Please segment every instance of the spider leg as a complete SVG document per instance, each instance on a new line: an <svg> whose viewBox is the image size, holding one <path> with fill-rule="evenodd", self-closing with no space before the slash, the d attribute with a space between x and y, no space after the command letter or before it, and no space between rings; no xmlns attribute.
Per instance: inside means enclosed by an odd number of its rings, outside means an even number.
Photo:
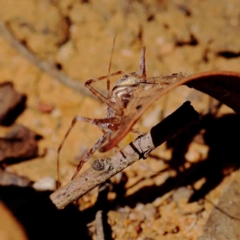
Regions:
<svg viewBox="0 0 240 240"><path fill-rule="evenodd" d="M116 92L115 96L116 104L117 104L119 109L124 107L123 104L122 99L119 95L119 93L126 91L124 90L126 89L121 89L117 91Z"/></svg>
<svg viewBox="0 0 240 240"><path fill-rule="evenodd" d="M90 159L93 154L105 143L108 138L112 133L112 132L108 131L110 132L106 132L94 145L80 160L76 170L71 180L75 179L78 174L80 171L84 163L88 161L88 159Z"/></svg>
<svg viewBox="0 0 240 240"><path fill-rule="evenodd" d="M111 134L108 133L112 133L113 130L114 132L114 126L119 124L120 119L115 117L113 118L98 119L94 119L83 117L78 115L73 118L71 125L65 135L61 143L58 148L57 153L57 173L58 183L60 182L59 169L60 169L59 165L60 159L60 152L68 136L72 130L77 121L82 121L93 124L99 127L104 133L104 139L110 137ZM113 127L112 130L107 127L104 126L104 124L112 124ZM84 159L86 159L85 157L89 155L90 158L92 156L90 155L88 154L90 153L84 154ZM93 151L93 153L97 150L100 146ZM90 152L92 150L91 148ZM80 168L81 170L81 165ZM105 143L105 140L104 141ZM103 145L103 142L102 143Z"/></svg>
<svg viewBox="0 0 240 240"><path fill-rule="evenodd" d="M115 109L116 109L116 104L114 102L110 101L111 100L107 97L106 97L99 92L91 85L92 83L106 79L107 79L112 76L116 76L121 74L125 74L121 71L120 71L107 75L92 79L90 79L87 81L86 81L85 85L98 99L110 107L110 108Z"/></svg>
<svg viewBox="0 0 240 240"><path fill-rule="evenodd" d="M143 77L145 78L147 77L146 73L146 69L145 58L146 47L143 47L142 50L140 60L139 66L138 75Z"/></svg>

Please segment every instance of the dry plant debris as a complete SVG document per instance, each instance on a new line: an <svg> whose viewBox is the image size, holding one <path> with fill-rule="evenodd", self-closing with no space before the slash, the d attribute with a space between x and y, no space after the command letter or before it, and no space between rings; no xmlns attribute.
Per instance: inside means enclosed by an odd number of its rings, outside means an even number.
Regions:
<svg viewBox="0 0 240 240"><path fill-rule="evenodd" d="M198 121L198 114L189 103L191 102L186 102L177 110L157 125L152 128L148 133L141 136L110 158L98 159L93 162L92 167L85 172L75 180L73 180L67 185L54 192L50 197L52 201L58 209L64 208L68 204L82 196L97 186L103 183L111 177L113 176L135 162L141 159L146 159L150 153L152 151L168 139L172 137L177 133L183 130Z"/></svg>
<svg viewBox="0 0 240 240"><path fill-rule="evenodd" d="M36 0L9 1L0 0L0 16L16 41L29 50L39 60L51 68L55 67L71 79L78 79L78 83L83 86L84 81L90 77L106 75L109 61L110 48L114 34L118 31L118 37L112 67L113 71L122 70L129 72L135 69L141 47L145 45L148 51L148 72L156 76L177 72L185 72L190 74L215 70L239 71L239 9L239 0L222 1L201 1L191 0L187 2L182 0L166 1L111 1L104 3L95 0L80 2L74 0L60 1ZM186 186L199 190L200 197L205 196L215 203L235 175L228 176L232 170L225 171L221 166L239 157L233 137L238 131L239 119L234 115L222 116L233 112L226 106L222 106L211 121L211 125L202 127L200 135L204 136L202 143L188 143L188 132L181 136L181 141L177 140L168 149L165 145L154 151L155 158L150 158L143 163L136 163L112 178L113 188L109 193L107 206L111 208L108 213L108 218L114 239L198 239L201 235L209 215L213 206L205 201L198 205L205 207L202 212L182 216L173 197L174 188ZM10 46L1 34L0 43L0 83L11 78L16 89L28 96L27 107L16 122L34 130L44 136L44 140L40 142L40 148L48 148L48 154L43 158L39 158L11 166L10 170L35 181L47 175L56 178L56 149L73 116L84 113L101 119L104 108L93 99L83 97L64 87L56 81L56 76L52 77L38 70L34 65L37 61L28 60ZM60 239L73 238L81 232L81 239L95 239L94 227L87 225L94 220L96 212L93 208L97 193L93 190L79 200L79 212L71 206L57 214L43 204L39 195L32 198L16 215L31 239ZM203 114L208 112L209 96L180 87L152 105L142 120L146 120L151 112L151 121L159 122L160 115L166 117L185 101L190 100L197 111ZM63 161L61 175L64 184L68 183L75 168L68 163L74 158L82 144L91 144L98 136L96 131L87 126L81 126L70 137L62 154ZM38 102L52 103L55 108L50 114L44 114L38 111ZM132 135L123 140L123 146L134 139ZM9 210L14 211L21 200L10 206ZM146 129L139 120L137 127L143 127L143 131L149 131L149 125ZM0 128L2 137L9 129ZM96 158L102 158L106 156L97 153ZM16 193L19 189L11 189L11 194ZM31 204L32 200L36 206L32 211ZM21 198L26 193L21 189ZM149 168L157 170L154 174ZM221 170L227 174L221 175ZM42 203L37 205L38 199ZM1 188L2 195L5 190Z"/></svg>
<svg viewBox="0 0 240 240"><path fill-rule="evenodd" d="M0 170L0 186L13 186L11 185L23 187L31 186L32 183L31 180L26 177L22 177L10 172L5 171L1 169Z"/></svg>
<svg viewBox="0 0 240 240"><path fill-rule="evenodd" d="M20 125L14 125L14 126L10 132L5 135L5 136L0 138L0 162L5 164L9 164L14 162L14 161L18 162L20 161L29 159L34 158L38 156L38 148L37 141L40 137L39 135L25 127Z"/></svg>
<svg viewBox="0 0 240 240"><path fill-rule="evenodd" d="M12 82L4 82L0 84L0 125L7 125L7 126L11 125L13 121L14 121L23 110L25 108L26 96L15 91Z"/></svg>

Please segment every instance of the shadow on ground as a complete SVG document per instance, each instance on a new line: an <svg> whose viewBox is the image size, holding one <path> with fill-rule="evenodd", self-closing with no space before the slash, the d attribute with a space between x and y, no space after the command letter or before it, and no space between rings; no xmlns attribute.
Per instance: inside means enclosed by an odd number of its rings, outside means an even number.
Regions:
<svg viewBox="0 0 240 240"><path fill-rule="evenodd" d="M215 118L209 115L202 117L199 125L190 127L190 128L169 141L167 146L173 149L172 159L169 162L170 168L176 170L178 176L168 178L164 184L160 186L152 186L144 187L134 194L124 198L125 191L123 185L121 189L117 185L118 193L117 191L118 197L116 200L116 204L122 206L127 205L133 208L138 202L142 202L143 204L150 203L157 198L174 189L183 186L191 185L202 178L207 180L199 190L195 191L190 200L190 202L197 201L202 198L219 184L227 174L229 174L240 167L240 153L239 148L240 124L240 116L235 114L229 114L219 118ZM205 129L205 132L203 136L205 142L209 147L208 157L203 161L191 165L191 167L183 171L179 171L179 167L184 165L185 161L185 155L188 149L188 145L201 129Z"/></svg>
<svg viewBox="0 0 240 240"><path fill-rule="evenodd" d="M144 187L132 195L125 197L125 190L124 186L127 181L126 175L123 174L123 181L118 185L112 187L117 193L116 199L106 205L106 195L97 201L95 206L81 212L80 213L75 205L71 205L63 210L57 210L49 199L50 192L37 192L31 188L9 187L0 187L0 198L22 224L29 238L34 240L43 239L73 239L77 238L86 239L92 239L88 231L87 224L93 221L98 209L102 209L106 212L111 209L115 209L119 206L123 206L127 205L133 208L139 201L144 204L149 203L173 189L183 186L189 185L204 177L206 178L206 182L199 190L195 191L190 200L191 201L196 201L202 198L222 181L225 175L224 170L229 169L228 174L240 167L239 139L240 133L240 115L230 114L217 119L210 116L204 116L198 126L192 126L189 130L184 132L168 142L168 146L173 148L173 158L170 162L170 167L178 172L177 176L169 178L163 185ZM207 159L201 162L194 164L188 169L184 171L178 171L179 167L186 161L184 156L187 151L187 147L194 137L201 129L205 129L204 139L206 144L208 144L210 148ZM108 239L111 239L111 230L108 228Z"/></svg>
<svg viewBox="0 0 240 240"><path fill-rule="evenodd" d="M54 205L50 202L49 198L50 192L42 192L40 193L31 188L24 187L0 187L0 198L9 209L23 226L28 237L28 239L38 240L43 239L57 239L62 240L79 238L80 239L92 239L88 234L86 224L88 221L88 216L83 212L79 212L76 207L72 205L61 211L56 209Z"/></svg>

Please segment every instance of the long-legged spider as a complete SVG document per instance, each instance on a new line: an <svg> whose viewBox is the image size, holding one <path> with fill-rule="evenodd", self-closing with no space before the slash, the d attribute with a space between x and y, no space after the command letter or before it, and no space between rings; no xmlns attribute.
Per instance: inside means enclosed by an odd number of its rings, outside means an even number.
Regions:
<svg viewBox="0 0 240 240"><path fill-rule="evenodd" d="M110 87L109 77L116 76L124 73L120 71L100 77L86 81L85 85L99 100L107 105L107 114L106 118L100 119L93 119L77 115L74 118L58 149L58 180L59 178L59 154L66 139L77 121L83 121L97 126L103 132L103 136L97 141L91 149L82 156L72 179L76 177L85 162L87 162L96 151L99 150L103 152L109 150L117 145L120 140L130 131L137 132L131 128L139 118L143 112L146 101L150 98L155 91L159 91L169 85L169 83L185 76L181 74L176 74L165 76L147 78L145 60L145 54L146 48L143 46L140 58L139 69L138 71L123 75L115 84L111 92ZM103 80L107 78L107 85L108 95L107 97L102 94L93 87L92 83ZM131 115L137 113L135 119L131 119ZM159 86L154 88L156 90L150 91L154 85ZM114 133L114 141L110 140ZM107 142L105 146L102 145ZM109 73L110 71L110 65L109 67ZM125 121L129 121L129 124ZM121 132L118 132L120 128Z"/></svg>
<svg viewBox="0 0 240 240"><path fill-rule="evenodd" d="M121 79L117 81L113 88L111 92L110 91L109 77L116 76L124 73L120 71L108 75L99 77L94 79L90 79L86 81L85 85L99 100L107 105L107 117L102 119L93 119L77 115L73 119L71 125L68 130L63 139L58 149L58 172L59 170L59 155L63 145L67 137L71 131L77 121L82 121L96 125L103 133L103 135L86 154L83 155L72 178L73 179L77 176L83 165L107 140L109 140L113 133L117 131L122 119L124 115L124 110L127 106L132 97L134 91L138 86L141 82L145 81L146 77L145 58L145 46L142 50L140 61L140 66L138 72L133 72L127 75L124 75ZM106 97L95 89L92 85L92 83L103 80L107 78L108 97Z"/></svg>

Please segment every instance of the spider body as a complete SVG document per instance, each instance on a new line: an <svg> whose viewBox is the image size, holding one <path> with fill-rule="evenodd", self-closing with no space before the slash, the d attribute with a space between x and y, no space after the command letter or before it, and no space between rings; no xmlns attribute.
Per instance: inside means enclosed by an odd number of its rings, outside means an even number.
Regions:
<svg viewBox="0 0 240 240"><path fill-rule="evenodd" d="M97 78L86 81L85 86L102 102L107 105L107 114L106 118L100 119L93 119L80 116L75 116L58 149L57 169L58 173L58 180L59 178L59 155L63 145L68 135L77 121L84 121L96 125L103 132L103 136L97 141L91 149L82 156L75 172L72 178L73 180L75 178L85 162L87 162L96 151L99 150L103 152L107 151L116 146L123 137L130 131L137 133L139 132L131 128L141 115L144 109L142 106L146 105L149 97L152 97L152 93L148 90L155 85L158 85L156 91L161 90L162 86L167 86L169 82L180 77L177 75L173 75L162 77L157 77L147 78L146 74L145 59L145 47L143 47L140 58L139 71L126 74L120 71ZM92 85L92 83L106 79L107 79L107 85L108 95L105 96L95 89ZM109 77L120 75L123 75L115 84L112 89L110 92L110 84ZM135 119L131 118L131 116L137 113L138 113ZM154 84L158 82L159 84Z"/></svg>
<svg viewBox="0 0 240 240"><path fill-rule="evenodd" d="M124 75L121 79L117 81L112 90L111 95L111 101L112 101L118 104L118 106L122 108L124 110L127 106L128 104L131 100L133 96L133 92L138 88L141 82L141 79L136 72L133 72L128 75Z"/></svg>
<svg viewBox="0 0 240 240"><path fill-rule="evenodd" d="M122 120L124 116L124 109L126 108L133 97L134 92L138 87L143 78L146 78L145 61L145 48L143 48L141 54L139 71L126 74L115 83L111 92L110 93L110 89L109 77L119 75L124 73L120 71L114 73L107 76L103 76L95 79L90 79L86 81L85 85L99 100L107 105L107 114L106 118L100 119L92 119L80 116L76 116L72 121L72 123L60 145L58 149L58 157L57 161L58 175L59 180L59 155L63 145L67 137L71 131L73 127L77 121L82 121L90 123L96 125L103 133L103 135L87 153L81 158L78 166L76 171L72 178L73 179L75 178L85 162L108 140L110 140L111 136L118 130ZM108 95L107 97L103 95L95 89L92 85L95 82L99 81L107 79L108 83Z"/></svg>

